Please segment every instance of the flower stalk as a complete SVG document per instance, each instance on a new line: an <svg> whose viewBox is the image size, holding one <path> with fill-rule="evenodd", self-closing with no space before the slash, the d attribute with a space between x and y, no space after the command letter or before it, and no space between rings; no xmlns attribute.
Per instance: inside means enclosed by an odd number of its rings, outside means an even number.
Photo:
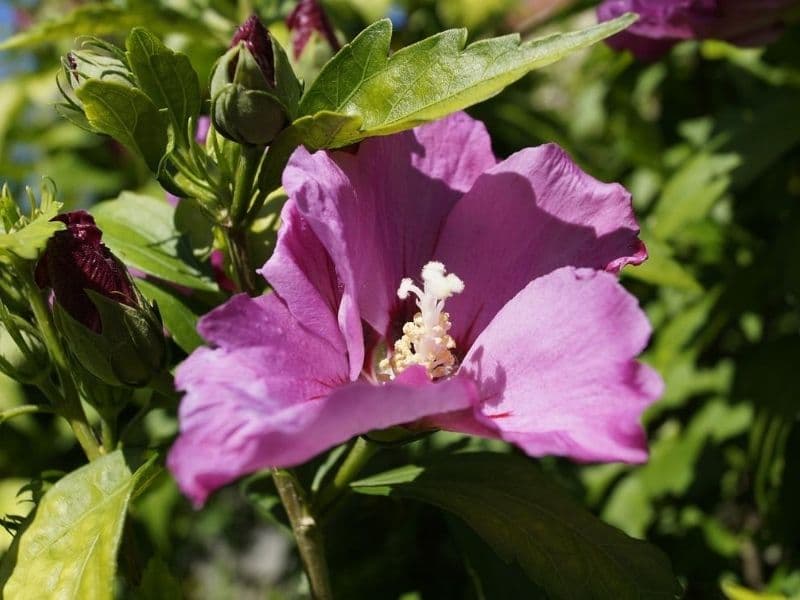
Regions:
<svg viewBox="0 0 800 600"><path fill-rule="evenodd" d="M246 230L238 226L231 226L222 229L226 244L229 258L237 285L240 291L244 292L251 296L257 296L260 292L255 280L255 271L249 257Z"/></svg>
<svg viewBox="0 0 800 600"><path fill-rule="evenodd" d="M280 498L287 513L296 541L301 560L309 581L311 595L314 600L329 600L333 598L323 538L321 530L300 483L291 471L282 469L273 469L273 478Z"/></svg>
<svg viewBox="0 0 800 600"><path fill-rule="evenodd" d="M363 468L381 447L359 436L354 443L330 484L321 490L314 503L315 513L321 516L325 516L348 489L349 485L360 473Z"/></svg>
<svg viewBox="0 0 800 600"><path fill-rule="evenodd" d="M18 271L24 283L31 308L45 344L58 374L61 384L61 392L56 410L67 420L84 452L90 461L99 457L102 453L100 446L82 407L76 386L72 378L68 358L62 346L49 309L45 302L43 294L35 283L30 270L21 265Z"/></svg>

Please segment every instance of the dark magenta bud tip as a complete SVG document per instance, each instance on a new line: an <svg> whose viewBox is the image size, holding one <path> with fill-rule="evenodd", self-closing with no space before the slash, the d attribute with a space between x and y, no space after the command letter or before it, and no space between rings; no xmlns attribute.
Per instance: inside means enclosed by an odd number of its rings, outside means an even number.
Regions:
<svg viewBox="0 0 800 600"><path fill-rule="evenodd" d="M332 26L324 10L317 0L299 0L295 8L287 18L286 24L292 34L293 51L295 59L299 58L314 32L321 34L327 41L334 51L341 49Z"/></svg>
<svg viewBox="0 0 800 600"><path fill-rule="evenodd" d="M243 41L259 67L266 80L273 86L275 85L275 78L274 55L269 32L263 25L257 15L253 14L238 28L231 42L231 48ZM232 64L232 68L235 72L236 65Z"/></svg>
<svg viewBox="0 0 800 600"><path fill-rule="evenodd" d="M80 210L55 216L53 220L63 222L67 228L54 234L36 268L36 282L41 288L49 287L53 290L56 302L72 317L94 332L101 333L102 326L99 311L85 291L90 290L117 302L133 307L137 306L136 296L126 268L101 241L102 232L96 225L93 217L86 211Z"/></svg>

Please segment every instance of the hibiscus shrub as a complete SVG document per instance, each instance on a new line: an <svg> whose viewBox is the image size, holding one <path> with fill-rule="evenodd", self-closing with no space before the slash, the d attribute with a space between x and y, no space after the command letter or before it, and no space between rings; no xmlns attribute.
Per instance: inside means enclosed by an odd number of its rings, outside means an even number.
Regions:
<svg viewBox="0 0 800 600"><path fill-rule="evenodd" d="M0 2L6 37L0 44L0 163L4 179L0 203L0 518L0 598L654 598L785 598L800 594L796 505L797 399L789 375L798 361L800 190L800 44L797 1L676 0L359 2L347 0L66 3L44 0L17 7Z"/></svg>

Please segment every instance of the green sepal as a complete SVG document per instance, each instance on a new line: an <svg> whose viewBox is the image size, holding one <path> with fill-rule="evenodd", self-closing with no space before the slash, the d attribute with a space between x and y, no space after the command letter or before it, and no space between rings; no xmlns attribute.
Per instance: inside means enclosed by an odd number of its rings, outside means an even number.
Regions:
<svg viewBox="0 0 800 600"><path fill-rule="evenodd" d="M161 318L156 303L151 304L136 290L138 307L131 307L108 298L91 290L85 291L99 311L103 331L98 334L84 326L70 315L56 302L54 306L54 314L56 325L66 339L72 353L84 368L100 380L112 386L142 387L165 368L168 356Z"/></svg>
<svg viewBox="0 0 800 600"><path fill-rule="evenodd" d="M238 84L232 83L226 85L217 93L212 102L212 119L218 132L229 139L244 144L262 146L271 143L287 123L286 109L278 98L270 92L248 89Z"/></svg>
<svg viewBox="0 0 800 600"><path fill-rule="evenodd" d="M132 152L140 156L154 173L158 173L162 158L168 153L168 127L163 115L149 97L139 90L120 83L94 79L90 79L76 89L76 95L83 105L83 109L88 123L95 132L109 135L121 143Z"/></svg>
<svg viewBox="0 0 800 600"><path fill-rule="evenodd" d="M299 104L303 91L303 85L296 75L289 58L287 54L283 48L273 36L271 40L273 50L275 73L275 87L276 95L281 101L288 112L289 119L293 120L299 115Z"/></svg>

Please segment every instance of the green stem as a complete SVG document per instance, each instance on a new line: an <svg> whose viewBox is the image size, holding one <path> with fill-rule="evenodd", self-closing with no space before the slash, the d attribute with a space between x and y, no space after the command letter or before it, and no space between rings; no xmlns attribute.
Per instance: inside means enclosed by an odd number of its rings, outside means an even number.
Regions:
<svg viewBox="0 0 800 600"><path fill-rule="evenodd" d="M286 510L296 541L303 566L309 580L311 595L314 600L332 600L332 595L329 574L322 535L319 525L312 512L303 489L300 483L291 471L279 469L273 469L273 479L282 502Z"/></svg>
<svg viewBox="0 0 800 600"><path fill-rule="evenodd" d="M44 406L36 405L25 405L6 410L0 412L0 424L15 417L27 414L52 412L52 409Z"/></svg>
<svg viewBox="0 0 800 600"><path fill-rule="evenodd" d="M329 485L321 490L314 504L316 514L323 515L334 505L349 488L349 484L356 478L366 464L379 451L380 447L359 436Z"/></svg>
<svg viewBox="0 0 800 600"><path fill-rule="evenodd" d="M101 435L103 451L106 453L112 453L116 447L117 441L117 414L103 414L101 410L100 414L101 418Z"/></svg>
<svg viewBox="0 0 800 600"><path fill-rule="evenodd" d="M238 228L245 220L255 188L255 180L261 160L265 152L264 147L242 146L235 174L233 196L230 211L230 221L233 228Z"/></svg>
<svg viewBox="0 0 800 600"><path fill-rule="evenodd" d="M266 153L261 159L257 175L256 189L254 191L252 204L246 216L246 221L249 225L258 217L260 211L268 197L277 189L281 187L281 181L283 172L291 155L300 143L300 139L290 127L280 134L273 142Z"/></svg>
<svg viewBox="0 0 800 600"><path fill-rule="evenodd" d="M255 278L255 270L250 260L247 245L247 238L245 230L229 228L223 228L223 233L225 237L228 252L228 256L231 263L236 281L240 290L245 292L251 296L256 296L260 293Z"/></svg>
<svg viewBox="0 0 800 600"><path fill-rule="evenodd" d="M64 350L54 325L50 311L41 292L33 281L31 272L23 265L19 265L18 272L25 282L27 295L38 326L60 379L62 391L60 401L56 406L57 411L68 421L78 441L89 460L93 460L102 454L101 450L93 431L89 424L84 411L74 382L72 378L68 358Z"/></svg>
<svg viewBox="0 0 800 600"><path fill-rule="evenodd" d="M252 296L258 295L259 291L255 276L255 271L250 261L247 242L247 217L255 186L255 181L264 152L264 148L258 147L243 146L239 157L234 180L234 187L228 222L222 228L226 241L229 257L239 288Z"/></svg>

